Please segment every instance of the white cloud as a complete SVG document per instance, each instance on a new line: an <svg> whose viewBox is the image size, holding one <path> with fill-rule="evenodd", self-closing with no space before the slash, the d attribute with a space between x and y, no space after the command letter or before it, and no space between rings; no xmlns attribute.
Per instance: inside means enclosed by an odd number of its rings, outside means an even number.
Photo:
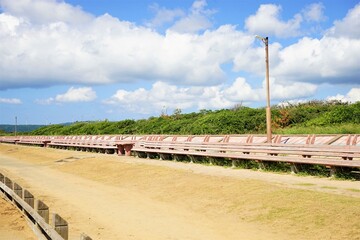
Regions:
<svg viewBox="0 0 360 240"><path fill-rule="evenodd" d="M22 101L20 99L14 98L0 98L0 103L9 104L22 104Z"/></svg>
<svg viewBox="0 0 360 240"><path fill-rule="evenodd" d="M9 36L13 37L16 36L16 30L19 25L24 22L24 20L5 13L1 14L0 15L0 37L3 36Z"/></svg>
<svg viewBox="0 0 360 240"><path fill-rule="evenodd" d="M212 25L210 18L216 11L206 8L207 4L206 0L195 0L189 10L185 10L178 8L173 9L169 9L161 7L157 4L152 4L150 7L151 10L155 12L155 17L146 23L146 26L157 29L162 27L163 25L167 25L167 30L185 34L188 33L193 34L210 28Z"/></svg>
<svg viewBox="0 0 360 240"><path fill-rule="evenodd" d="M197 0L193 2L191 10L194 13L199 13L204 12L204 10L207 5L207 4L206 0Z"/></svg>
<svg viewBox="0 0 360 240"><path fill-rule="evenodd" d="M324 14L324 5L321 3L315 3L306 7L302 12L303 16L306 21L310 21L319 22L324 21L326 18Z"/></svg>
<svg viewBox="0 0 360 240"><path fill-rule="evenodd" d="M360 37L360 3L358 3L355 7L349 10L347 14L342 20L338 20L334 22L334 26L328 30L328 35L337 37L341 38L346 37L351 38L355 38L359 39Z"/></svg>
<svg viewBox="0 0 360 240"><path fill-rule="evenodd" d="M146 24L147 26L155 28L160 27L165 24L167 23L171 23L176 19L185 15L185 12L182 10L178 8L174 9L169 9L162 7L161 8L158 4L154 4L150 6L150 9L155 12L155 17Z"/></svg>
<svg viewBox="0 0 360 240"><path fill-rule="evenodd" d="M253 37L255 41L257 48L247 48L246 50L238 52L235 57L233 61L234 61L234 69L237 71L245 70L249 72L256 73L260 75L265 75L265 52L263 42ZM269 49L268 47L269 55L270 69L270 74L272 74L272 70L274 66L278 65L280 60L279 56L280 50L281 52L282 47L279 43L275 42L273 43L269 43Z"/></svg>
<svg viewBox="0 0 360 240"><path fill-rule="evenodd" d="M210 28L212 24L209 18L214 12L213 10L206 9L207 4L206 0L195 0L192 6L188 15L183 17L174 23L174 24L170 29L170 30L182 33L196 33L196 32Z"/></svg>
<svg viewBox="0 0 360 240"><path fill-rule="evenodd" d="M55 99L52 97L51 97L47 99L37 99L34 101L36 104L45 105L49 105L55 103Z"/></svg>
<svg viewBox="0 0 360 240"><path fill-rule="evenodd" d="M340 84L338 83L347 84L359 83L360 68L358 67L360 60L360 38L351 37L346 35L339 35L338 27L340 27L340 32L344 30L342 25L336 23L346 23L346 28L349 33L356 33L360 28L359 21L354 21L360 17L360 4L351 9L348 13L342 20L337 21L333 27L327 31L327 34L320 38L303 37L293 44L283 48L279 43L272 43L270 38L269 52L270 60L270 76L275 76L278 82L284 84L288 82L309 82L317 84L321 83ZM249 48L244 52L237 54L234 60L234 69L239 71L246 70L259 75L264 75L265 64L264 63L264 47L258 47L256 48Z"/></svg>
<svg viewBox="0 0 360 240"><path fill-rule="evenodd" d="M230 26L222 26L213 31L207 31L200 35L196 34L183 34L172 31L162 35L148 28L139 27L127 22L121 21L108 15L103 15L89 22L86 28L77 28L64 22L58 22L39 26L23 23L16 27L11 34L0 35L3 49L0 53L0 77L3 81L0 88L5 88L33 86L64 84L107 84L117 82L127 82L137 80L163 80L191 84L212 84L222 82L226 76L220 65L232 60L233 56L251 43L252 39ZM10 25L9 20L4 20L0 24ZM231 44L222 44L225 42L231 42Z"/></svg>
<svg viewBox="0 0 360 240"><path fill-rule="evenodd" d="M55 98L55 101L60 102L86 102L93 101L95 98L96 100L96 92L90 87L85 87L77 88L71 87L66 93L57 95Z"/></svg>
<svg viewBox="0 0 360 240"><path fill-rule="evenodd" d="M353 102L355 102L360 101L360 88L353 88L347 93L347 97L348 101Z"/></svg>
<svg viewBox="0 0 360 240"><path fill-rule="evenodd" d="M296 99L292 100L289 100L281 102L278 103L277 106L282 107L287 107L293 105L297 105L308 102L308 100L302 99Z"/></svg>
<svg viewBox="0 0 360 240"><path fill-rule="evenodd" d="M1 89L31 87L43 87L55 85L78 85L105 84L140 81L161 82L171 85L177 84L188 87L201 86L208 89L208 93L226 91L217 87L229 80L224 65L230 65L239 76L243 76L243 72L263 77L265 72L264 49L261 42L256 42L251 32L259 30L256 34L262 34L261 29L265 29L262 24L267 24L273 34L281 36L294 36L300 32L301 15L297 14L289 20L281 21L280 14L281 7L276 5L261 5L256 13L248 18L246 24L251 33L245 33L230 25L223 25L210 31L206 26L211 26L211 17L214 11L207 8L206 1L202 0L195 1L189 10L181 17L180 11L158 8L159 17L158 23L175 21L173 27L162 34L151 28L136 25L108 15L94 17L77 7L53 0L22 0L16 1L0 0L0 5L4 12L0 14L0 69ZM296 83L303 82L313 83L326 82L332 84L342 83L349 84L358 83L360 55L360 39L356 37L360 5L356 5L344 18L336 22L323 38L302 38L295 43L286 47L270 38L270 76L276 79L276 83L282 86L291 86ZM313 21L320 20L322 16L321 4L308 6L302 14ZM175 25L189 21L189 29L184 25L184 31L176 31ZM349 30L346 35L340 35L345 29L346 24ZM310 85L301 85L307 90ZM56 102L55 98L48 101Z"/></svg>
<svg viewBox="0 0 360 240"><path fill-rule="evenodd" d="M2 9L12 15L20 18L24 18L28 21L32 23L39 24L46 24L54 22L63 22L71 24L82 24L86 23L93 18L93 16L85 12L79 7L75 7L67 3L54 0L0 0L0 5Z"/></svg>
<svg viewBox="0 0 360 240"><path fill-rule="evenodd" d="M211 27L211 24L207 18L201 15L191 15L176 22L170 29L171 30L182 33L195 33L201 30L207 29L207 28Z"/></svg>
<svg viewBox="0 0 360 240"><path fill-rule="evenodd" d="M104 102L110 104L121 104L121 106L129 111L139 112L140 113L147 114L159 111L164 107L169 108L178 108L185 109L193 107L194 93L201 93L201 87L186 88L182 88L162 82L157 82L152 85L152 87L149 91L143 88L138 89L133 91L119 90L113 95L111 99Z"/></svg>
<svg viewBox="0 0 360 240"><path fill-rule="evenodd" d="M321 39L305 37L299 40L295 43L287 47L283 47L278 43L273 43L269 45L270 69L270 76L276 77L277 81L282 83L293 82L300 82L323 83L337 84L341 83L346 84L359 83L360 68L358 67L360 60L360 39L338 38L327 36L320 38ZM265 59L264 46L253 48L249 48L245 51L237 54L234 59L234 69L237 71L247 71L261 76L265 76Z"/></svg>
<svg viewBox="0 0 360 240"><path fill-rule="evenodd" d="M232 85L222 85L207 87L179 87L162 82L157 82L153 84L151 89L147 90L142 88L132 91L128 91L121 89L116 92L112 97L103 103L110 104L120 105L128 111L140 112L144 114L159 113L164 107L168 109L174 109L178 108L183 109L215 109L228 108L240 103L246 103L265 100L265 85L260 88L254 88L243 78L237 78ZM304 83L294 83L286 85L277 84L275 80L271 78L271 96L272 100L292 99L302 97L307 97L313 95L317 89L315 85Z"/></svg>
<svg viewBox="0 0 360 240"><path fill-rule="evenodd" d="M245 27L249 32L257 35L270 36L275 36L279 38L296 37L304 34L304 29L302 29L302 24L304 21L317 23L325 20L326 18L324 14L324 5L321 3L315 3L305 7L303 10L296 14L289 20L281 20L281 14L282 8L280 5L270 4L265 4L261 5L255 14L248 17L245 22Z"/></svg>
<svg viewBox="0 0 360 240"><path fill-rule="evenodd" d="M297 14L291 19L287 21L282 21L280 18L281 6L273 4L262 4L259 8L255 15L252 15L246 19L245 27L250 33L267 36L270 35L274 35L278 37L287 37L298 36L299 34L300 25L303 19L301 15Z"/></svg>
<svg viewBox="0 0 360 240"><path fill-rule="evenodd" d="M357 83L360 72L359 64L360 60L360 39L335 38L331 37L324 37L319 39L304 38L292 45L283 49L279 52L280 61L277 65L273 67L273 74L284 81L305 81L317 83L325 82L334 83Z"/></svg>
<svg viewBox="0 0 360 240"><path fill-rule="evenodd" d="M270 96L272 100L294 99L304 97L308 97L314 95L317 89L316 85L308 83L295 82L282 84L277 82L274 78L270 78ZM267 82L263 81L262 88L253 89L250 85L244 78L237 78L234 82L232 86L224 90L224 95L228 98L233 101L239 100L244 101L261 101L265 99L266 95L266 83Z"/></svg>
<svg viewBox="0 0 360 240"><path fill-rule="evenodd" d="M338 94L335 96L331 96L327 97L328 102L329 101L336 100L344 102L349 102L354 103L360 101L360 88L352 88L345 96L340 94Z"/></svg>
<svg viewBox="0 0 360 240"><path fill-rule="evenodd" d="M89 102L95 100L97 96L96 97L96 92L90 87L82 87L78 88L70 87L66 93L57 95L53 99L53 97L46 99L39 99L35 101L37 103L46 105L54 103L61 103L82 102Z"/></svg>
<svg viewBox="0 0 360 240"><path fill-rule="evenodd" d="M270 94L272 99L280 100L287 99L295 99L297 98L313 96L315 93L317 89L317 85L309 83L297 82L295 82L277 83L274 78L270 83L271 94ZM265 83L263 83L263 89L265 89Z"/></svg>

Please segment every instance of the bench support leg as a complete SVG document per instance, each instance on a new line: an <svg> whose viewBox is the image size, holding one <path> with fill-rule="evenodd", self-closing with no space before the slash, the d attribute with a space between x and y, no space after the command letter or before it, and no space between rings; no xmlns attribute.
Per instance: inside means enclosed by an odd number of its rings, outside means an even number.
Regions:
<svg viewBox="0 0 360 240"><path fill-rule="evenodd" d="M194 163L195 158L193 157L195 156L189 155L188 156L190 159L190 163Z"/></svg>
<svg viewBox="0 0 360 240"><path fill-rule="evenodd" d="M258 160L257 163L258 161L259 170L262 171L266 169L265 165L263 161Z"/></svg>
<svg viewBox="0 0 360 240"><path fill-rule="evenodd" d="M132 144L125 144L124 147L125 155L127 156L131 156L131 150L133 146Z"/></svg>
<svg viewBox="0 0 360 240"><path fill-rule="evenodd" d="M291 173L291 174L295 174L299 172L297 164L294 163L290 163Z"/></svg>
<svg viewBox="0 0 360 240"><path fill-rule="evenodd" d="M233 169L237 167L238 163L237 165L238 161L239 160L232 160L232 167L230 168L234 168Z"/></svg>
<svg viewBox="0 0 360 240"><path fill-rule="evenodd" d="M330 168L330 178L335 178L336 177L336 173L337 171L336 167L332 166Z"/></svg>
<svg viewBox="0 0 360 240"><path fill-rule="evenodd" d="M125 150L123 145L117 145L118 155L124 155L125 154Z"/></svg>

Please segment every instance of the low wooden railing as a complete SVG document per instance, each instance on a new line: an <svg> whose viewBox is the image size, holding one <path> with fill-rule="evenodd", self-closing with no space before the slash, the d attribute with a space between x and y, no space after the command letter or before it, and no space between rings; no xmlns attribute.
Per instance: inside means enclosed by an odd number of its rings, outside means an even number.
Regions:
<svg viewBox="0 0 360 240"><path fill-rule="evenodd" d="M49 222L50 218L50 214L49 207L45 203L38 199L35 199L34 195L29 192L28 190L24 189L18 184L14 182L9 178L4 175L5 174L0 173L0 192L11 201L15 203L15 204L34 225L34 228L38 228L40 232L46 239L57 240L67 240L69 236L68 231L69 233L68 223L62 217L55 213L52 214L51 225ZM82 234L79 239L82 240L91 240L91 238L84 234Z"/></svg>

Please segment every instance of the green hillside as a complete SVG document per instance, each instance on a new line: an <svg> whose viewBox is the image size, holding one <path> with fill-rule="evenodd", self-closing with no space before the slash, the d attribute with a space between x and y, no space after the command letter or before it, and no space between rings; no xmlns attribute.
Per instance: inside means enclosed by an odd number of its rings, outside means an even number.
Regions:
<svg viewBox="0 0 360 240"><path fill-rule="evenodd" d="M35 130L44 126L45 125L17 125L16 128L17 132L21 133L26 132L30 132ZM3 133L14 133L15 129L15 125L5 124L1 124L0 127L0 134Z"/></svg>
<svg viewBox="0 0 360 240"><path fill-rule="evenodd" d="M89 122L78 122L67 126L61 125L53 125L42 127L31 132L28 134L35 135L57 135L108 134L182 134L184 135L193 134L260 134L266 132L266 117L264 108L252 108L240 106L233 109L225 109L213 111L209 110L202 110L196 113L192 113L182 114L179 109L170 115L164 115L141 120L124 120L116 122L105 121ZM360 133L360 102L352 104L333 101L334 102L312 101L310 102L282 107L277 106L272 107L272 120L273 132L280 134L295 134L302 133L306 134L315 133L319 134L324 133L336 133L340 134L353 133Z"/></svg>

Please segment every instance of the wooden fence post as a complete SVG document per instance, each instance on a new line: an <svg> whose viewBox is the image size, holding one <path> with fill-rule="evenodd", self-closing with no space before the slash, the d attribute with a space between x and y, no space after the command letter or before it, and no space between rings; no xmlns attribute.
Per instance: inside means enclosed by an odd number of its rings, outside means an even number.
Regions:
<svg viewBox="0 0 360 240"><path fill-rule="evenodd" d="M39 215L45 220L45 222L49 224L49 207L43 202L39 200L37 200L36 203L36 210Z"/></svg>
<svg viewBox="0 0 360 240"><path fill-rule="evenodd" d="M26 203L33 208L34 208L34 197L28 190L24 189L24 198L23 198Z"/></svg>
<svg viewBox="0 0 360 240"><path fill-rule="evenodd" d="M53 213L52 216L52 222L55 230L64 240L68 240L68 225L67 221L65 221L62 217L55 213Z"/></svg>

